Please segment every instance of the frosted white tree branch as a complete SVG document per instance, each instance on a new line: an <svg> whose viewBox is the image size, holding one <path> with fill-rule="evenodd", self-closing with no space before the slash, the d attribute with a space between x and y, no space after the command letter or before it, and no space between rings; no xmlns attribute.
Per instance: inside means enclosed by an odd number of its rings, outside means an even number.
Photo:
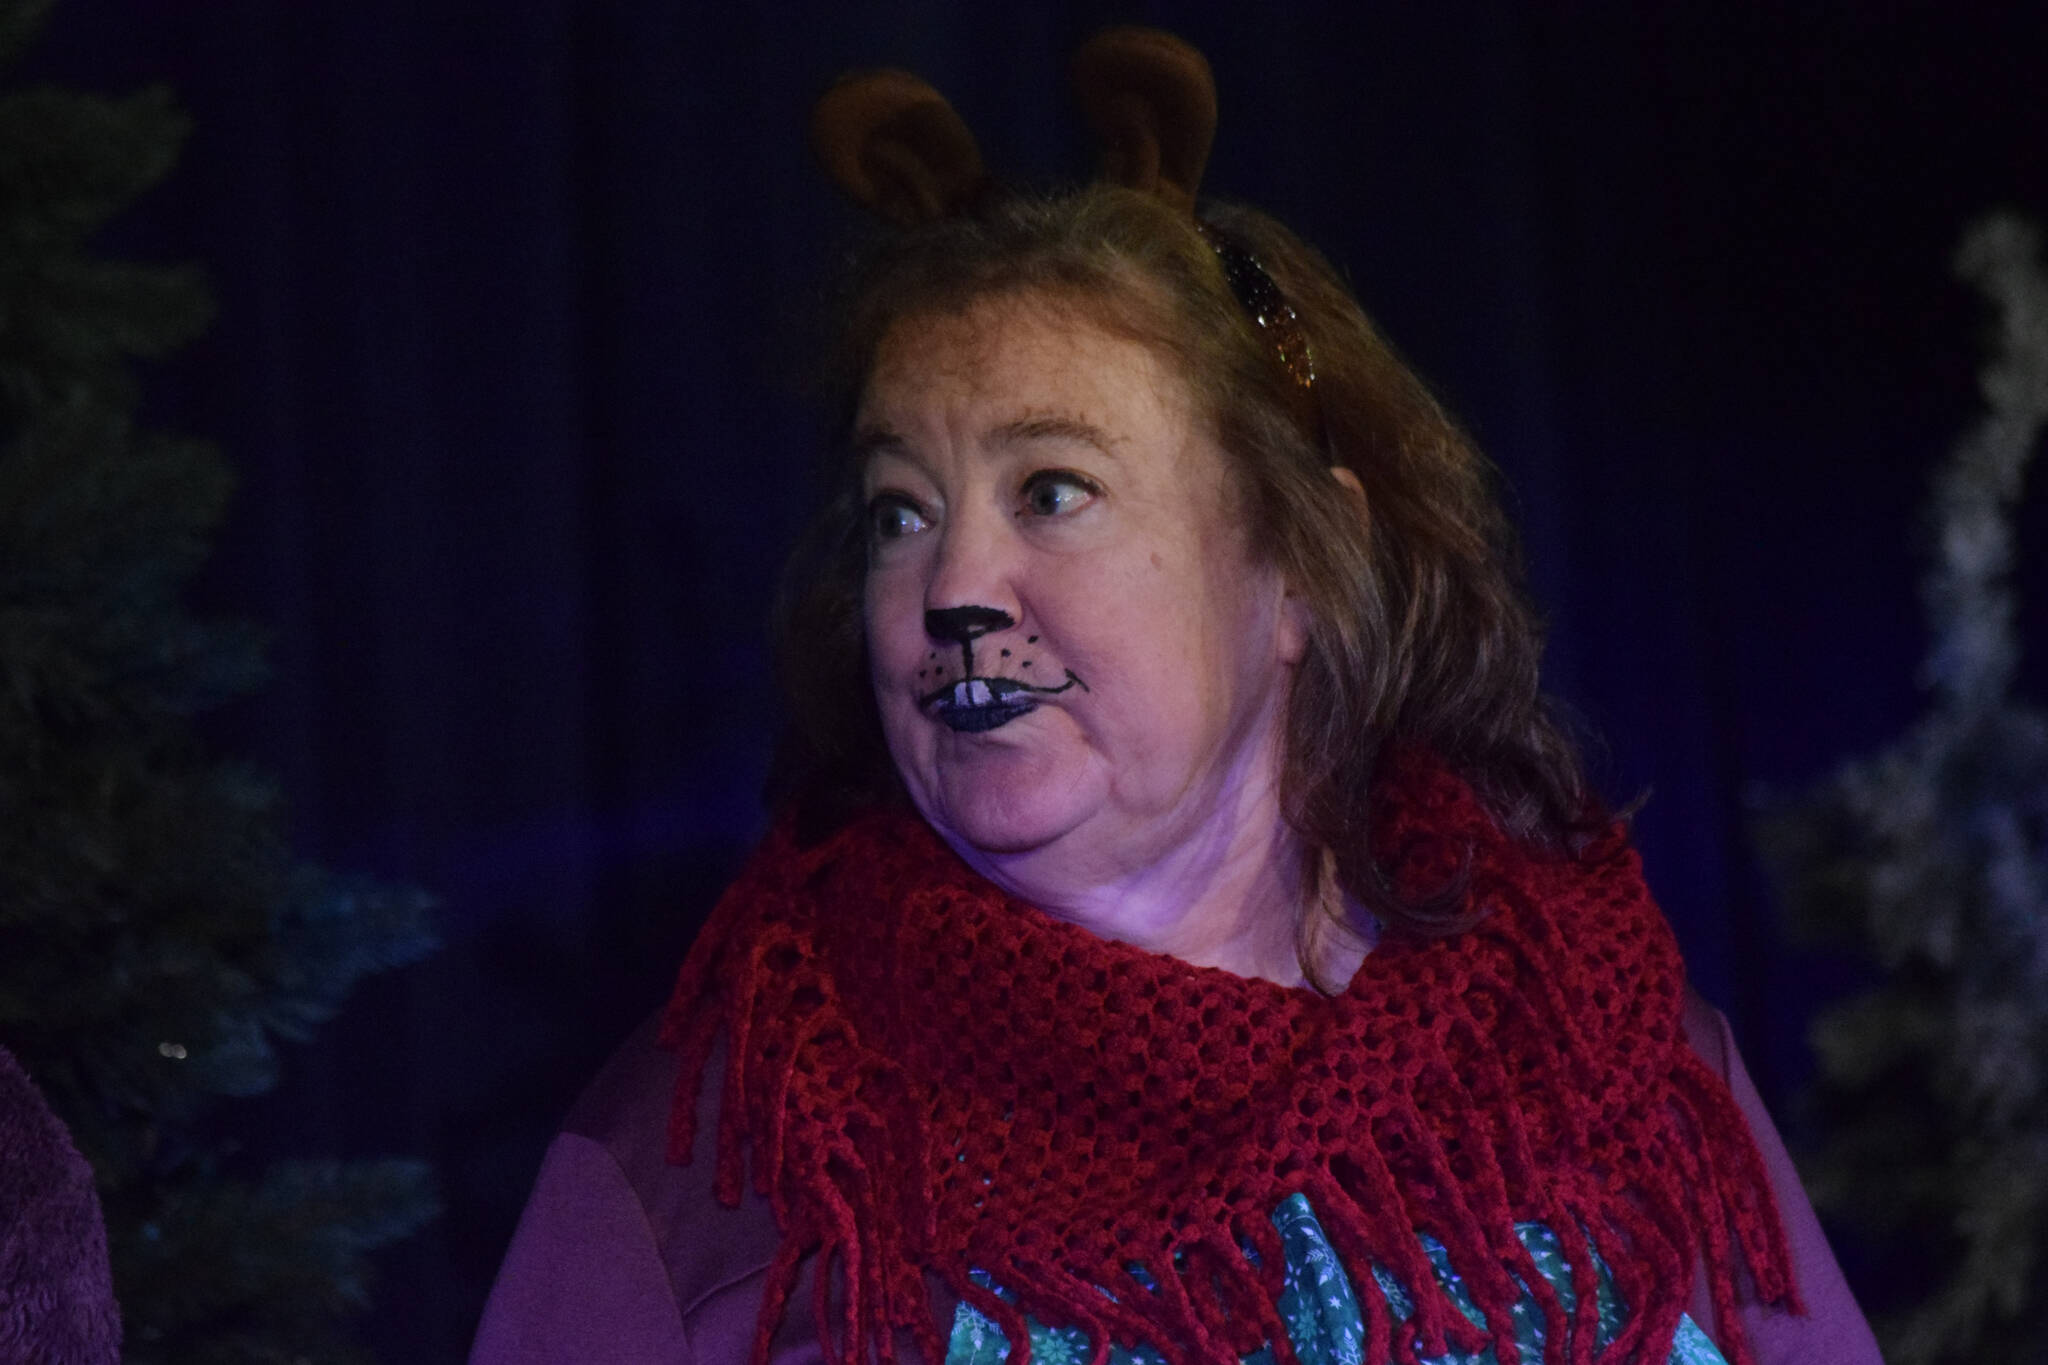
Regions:
<svg viewBox="0 0 2048 1365"><path fill-rule="evenodd" d="M1957 273L1983 290L1999 309L1997 352L1979 378L1989 411L1958 445L1937 475L1934 492L1936 563L1925 582L1924 595L1934 635L1924 677L1950 705L1974 709L1996 704L2008 691L2017 663L2013 599L2009 576L2013 563L2012 514L2048 416L2048 275L2041 267L2039 231L2031 224L2014 216L1997 216L1980 223L1967 237L1956 256Z"/></svg>

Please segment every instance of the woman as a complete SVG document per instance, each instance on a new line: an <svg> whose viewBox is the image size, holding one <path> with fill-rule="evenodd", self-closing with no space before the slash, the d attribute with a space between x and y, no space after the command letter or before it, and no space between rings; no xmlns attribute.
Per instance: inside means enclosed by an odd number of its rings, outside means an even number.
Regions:
<svg viewBox="0 0 2048 1365"><path fill-rule="evenodd" d="M1620 829L1600 812L1537 688L1538 627L1510 581L1508 540L1482 461L1375 334L1332 271L1276 223L1246 209L1193 205L1214 115L1201 57L1166 36L1124 29L1096 40L1076 63L1081 101L1109 145L1107 183L1048 200L1009 196L987 182L965 129L922 83L892 72L841 85L820 105L816 140L842 185L904 228L864 265L849 296L844 352L848 446L835 493L791 571L779 628L796 729L781 771L782 817L692 949L657 1043L648 1029L604 1073L552 1150L479 1334L475 1360L1095 1359L1875 1361L1874 1348L1715 1014L1696 1002Z"/></svg>

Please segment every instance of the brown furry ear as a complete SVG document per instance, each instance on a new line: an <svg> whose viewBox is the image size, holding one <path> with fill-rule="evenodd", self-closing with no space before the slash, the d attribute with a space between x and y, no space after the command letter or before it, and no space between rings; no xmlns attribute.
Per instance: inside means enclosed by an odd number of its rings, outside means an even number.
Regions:
<svg viewBox="0 0 2048 1365"><path fill-rule="evenodd" d="M821 96L813 111L810 130L813 148L836 183L864 207L900 227L928 222L963 211L982 189L987 179L974 138L950 105L925 81L906 71L888 69L853 73L841 78Z"/></svg>
<svg viewBox="0 0 2048 1365"><path fill-rule="evenodd" d="M1213 138L1217 116L1214 78L1205 57L1191 45L1169 33L1141 27L1118 27L1095 36L1076 53L1071 68L1072 83L1083 112L1103 144L1102 178L1152 194L1191 213Z"/></svg>

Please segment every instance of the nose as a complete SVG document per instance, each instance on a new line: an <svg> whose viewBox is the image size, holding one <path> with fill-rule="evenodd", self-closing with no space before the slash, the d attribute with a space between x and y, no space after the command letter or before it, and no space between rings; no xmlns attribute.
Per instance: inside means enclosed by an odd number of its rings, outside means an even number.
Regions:
<svg viewBox="0 0 2048 1365"><path fill-rule="evenodd" d="M1018 593L1019 580L1027 572L1028 556L1016 532L1011 516L990 489L971 479L944 502L938 536L926 542L929 552L922 561L923 623L928 640L946 650L957 650L963 678L973 676L976 642L987 635L1014 627L1024 615Z"/></svg>
<svg viewBox="0 0 2048 1365"><path fill-rule="evenodd" d="M924 619L926 631L932 638L964 646L984 634L1013 627L1016 623L1009 614L999 609L981 606L966 605L925 611Z"/></svg>

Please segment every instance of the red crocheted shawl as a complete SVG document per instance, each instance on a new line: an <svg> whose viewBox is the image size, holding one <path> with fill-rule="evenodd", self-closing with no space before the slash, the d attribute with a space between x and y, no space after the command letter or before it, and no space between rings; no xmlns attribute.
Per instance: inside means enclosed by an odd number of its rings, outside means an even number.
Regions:
<svg viewBox="0 0 2048 1365"><path fill-rule="evenodd" d="M670 1130L670 1159L687 1161L702 1070L720 1033L728 1049L718 1135L717 1195L736 1204L747 1165L781 1230L753 1356L761 1364L803 1257L819 1255L818 1319L834 1362L893 1361L904 1337L933 1365L945 1352L925 1276L931 1273L1001 1324L1021 1365L1029 1348L1022 1314L1089 1330L1102 1365L1109 1341L1151 1344L1175 1365L1229 1365L1270 1339L1281 1365L1296 1365L1276 1310L1284 1257L1269 1215L1285 1196L1304 1193L1347 1267L1366 1316L1369 1365L1492 1345L1503 1365L1518 1361L1509 1310L1528 1286L1548 1318L1546 1362L1593 1361L1596 1247L1632 1315L1600 1361L1663 1361L1700 1259L1735 1363L1746 1365L1734 1288L1744 1268L1762 1302L1794 1302L1784 1237L1758 1154L1732 1096L1681 1037L1682 963L1621 834L1579 860L1537 858L1501 835L1465 785L1429 760L1398 761L1376 828L1377 848L1407 891L1442 889L1460 879L1485 920L1450 939L1385 938L1339 997L1283 988L1103 940L1010 898L967 869L912 812L877 810L812 848L773 832L720 904L682 969L663 1034L682 1059ZM1514 1235L1518 1219L1550 1227L1574 1270L1575 1322ZM1440 1288L1416 1233L1438 1238L1493 1331L1475 1329ZM1383 1265L1412 1291L1413 1317L1397 1322L1367 1265ZM1002 1302L968 1277L978 1267L1016 1296Z"/></svg>

